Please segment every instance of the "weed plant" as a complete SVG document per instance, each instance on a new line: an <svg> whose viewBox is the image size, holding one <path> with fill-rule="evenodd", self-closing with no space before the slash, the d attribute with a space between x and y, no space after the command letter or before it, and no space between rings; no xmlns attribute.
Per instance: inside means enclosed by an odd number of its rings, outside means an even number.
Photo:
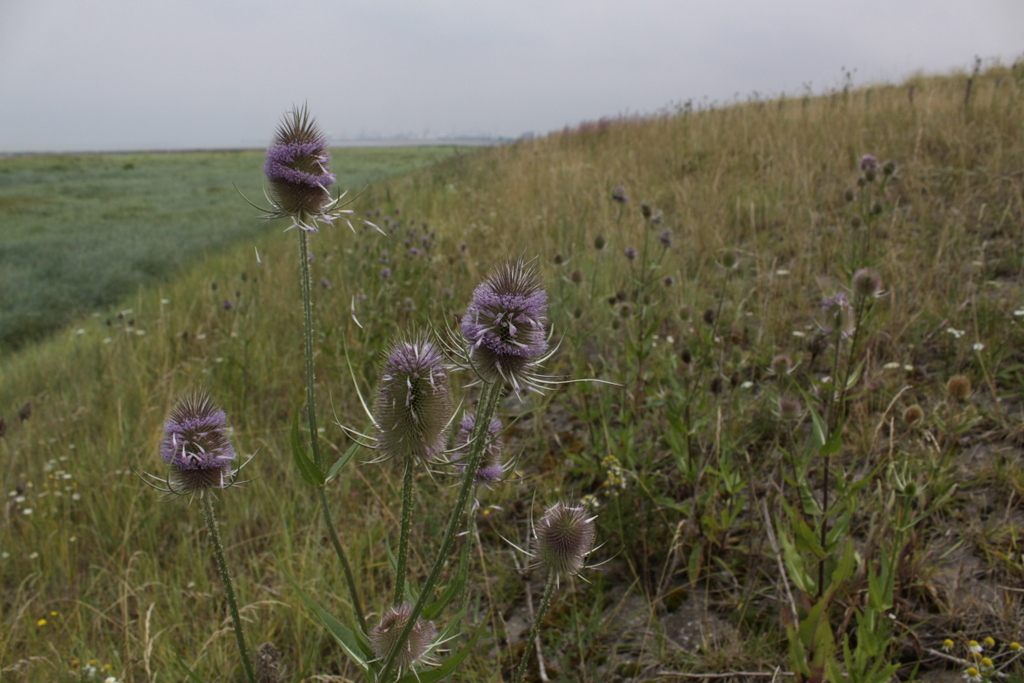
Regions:
<svg viewBox="0 0 1024 683"><path fill-rule="evenodd" d="M549 374L614 382L565 384L541 396L503 394L498 402L516 475L484 490L438 579L449 586L465 565L467 592L453 605L465 613L446 648L467 654L460 680L514 680L525 652L529 674L551 680L667 679L690 672L729 678L791 672L800 680L886 680L946 668L975 680L1017 675L1022 608L1022 319L1023 72L1019 65L797 99L760 100L586 124L543 138L465 155L367 189L350 208L381 228L324 228L309 245L315 389L327 418L317 426L325 463L343 458L355 442L340 425L371 432L356 390L374 396L382 350L408 330L457 326L474 289L507 256L533 258L561 344L544 369ZM276 231L204 265L4 360L0 385L5 504L2 522L0 668L5 680L81 680L106 665L117 680L234 680L241 668L222 589L202 530L179 504L157 505L129 470L150 468L167 410L184 390L201 383L222 403L237 451L255 454L250 481L219 508L224 542L250 644L272 641L293 680L354 679L362 675L310 604L348 625L358 621L328 533L292 462L293 424L307 397L295 252ZM355 456L323 489L373 628L396 597L394 553L402 524L402 468L358 465ZM597 513L593 561L606 564L549 596L509 540L525 546L535 508L583 496ZM405 589L425 588L459 493L441 475L415 471ZM469 406L475 394L456 382L453 399ZM528 624L546 606L536 645ZM878 275L879 287L864 288L862 271ZM868 181L865 154L879 164Z"/></svg>

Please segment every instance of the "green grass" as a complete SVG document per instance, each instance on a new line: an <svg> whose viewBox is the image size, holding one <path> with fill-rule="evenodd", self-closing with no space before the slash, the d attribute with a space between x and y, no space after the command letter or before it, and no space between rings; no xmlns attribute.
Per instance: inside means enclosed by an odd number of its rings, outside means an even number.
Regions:
<svg viewBox="0 0 1024 683"><path fill-rule="evenodd" d="M597 377L623 385L569 384L523 405L508 396L502 418L521 417L506 437L520 475L481 494L467 625L491 624L458 680L508 681L525 644L516 636L544 579L516 571L527 561L503 540L525 538L530 518L558 499L596 498L602 566L561 587L541 635L552 680L605 681L617 675L797 671L814 651L843 664L842 641L901 667L901 677L967 666L936 656L947 636L961 658L968 640L1020 641L1024 596L1023 331L1017 311L1024 309L1024 93L1021 70L998 68L977 77L965 108L966 75L914 80L908 84L602 124L458 157L370 186L352 208L371 212L388 233L328 229L312 238L314 295L317 383L329 460L350 445L335 421L361 428L366 424L352 382L372 396L381 352L391 337L414 326L453 324L483 275L508 255L534 258L548 288L558 350L546 370L571 378ZM181 391L205 386L228 414L238 451L255 454L247 484L220 495L217 507L253 645L272 639L295 675L357 678L357 670L305 608L286 576L335 614L347 619L346 590L310 495L291 463L288 431L304 397L296 236L273 229L204 258L200 265L1 360L0 413L8 427L0 445L6 499L0 524L0 667L4 680L79 680L71 661L108 663L120 681L178 681L187 665L205 680L237 680L240 668L197 505L159 499L129 469L161 472L157 452L163 420ZM400 475L396 466L353 465L326 489L366 605L379 613L391 592L387 547L397 547ZM410 575L422 581L454 493L450 479L420 474ZM878 270L886 293L866 308L857 337L837 343L820 302L847 288L860 266ZM897 162L896 180L857 187L863 153ZM814 603L821 604L822 625L787 637L786 623L809 624ZM825 448L810 409L823 417L839 436ZM788 396L800 402L797 419L782 420L778 402ZM852 379L840 400L828 383L836 370ZM946 391L957 374L974 387L965 399ZM234 199L234 220L251 221L251 209ZM791 373L771 370L778 354L789 356ZM456 392L471 402L475 391L462 375ZM662 222L645 221L639 203L647 202ZM610 199L619 184L630 194L624 205ZM824 482L829 481L830 510L821 511ZM15 413L29 402L33 415L22 423ZM667 251L658 240L664 228L674 233ZM819 575L834 589L818 597Z"/></svg>
<svg viewBox="0 0 1024 683"><path fill-rule="evenodd" d="M0 291L5 292L0 307L0 353L37 340L84 313L109 306L131 294L139 286L162 282L195 265L207 252L278 229L251 219L254 211L239 211L239 191L256 204L265 204L261 179L262 151L66 156L19 156L0 159ZM334 150L334 168L341 186L353 189L354 196L368 184L430 164L459 152L455 147L359 148Z"/></svg>

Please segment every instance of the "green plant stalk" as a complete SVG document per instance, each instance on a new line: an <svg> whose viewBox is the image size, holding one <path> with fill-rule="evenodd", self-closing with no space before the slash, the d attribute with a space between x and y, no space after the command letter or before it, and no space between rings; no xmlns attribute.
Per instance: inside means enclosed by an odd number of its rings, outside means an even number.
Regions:
<svg viewBox="0 0 1024 683"><path fill-rule="evenodd" d="M378 681L388 681L395 667L396 660L419 616L433 592L460 526L465 509L475 484L483 451L487 444L487 429L502 393L503 386L502 382L484 383L481 393L478 409L470 439L470 447L466 462L466 467L456 503L451 515L439 550L430 572L420 591L420 595L393 647L386 658Z"/></svg>
<svg viewBox="0 0 1024 683"><path fill-rule="evenodd" d="M549 572L543 596L532 625L524 648L523 655L520 661L515 679L516 683L523 683L525 678L530 656L532 646L536 642L541 624L550 606L551 600L558 583L557 577L553 572Z"/></svg>
<svg viewBox="0 0 1024 683"><path fill-rule="evenodd" d="M322 460L319 445L319 440L316 416L316 408L314 378L312 317L311 308L311 279L309 263L308 240L306 231L299 228L300 260L304 322L304 342L307 409L307 418L309 426L311 447L314 463L322 470Z"/></svg>
<svg viewBox="0 0 1024 683"><path fill-rule="evenodd" d="M304 322L305 375L307 402L307 414L312 455L316 466L322 470L322 461L319 444L319 434L317 426L314 378L312 319L311 304L311 284L308 251L308 238L306 232L299 228L300 261ZM333 524L323 487L318 487L318 496L326 528L333 547L342 565L348 586L353 610L364 633L367 629L352 570Z"/></svg>
<svg viewBox="0 0 1024 683"><path fill-rule="evenodd" d="M404 464L401 525L395 584L395 592L393 604L396 608L401 605L404 597L405 581L409 543L409 535L412 518L413 502L413 473L414 459L407 457Z"/></svg>
<svg viewBox="0 0 1024 683"><path fill-rule="evenodd" d="M205 520L210 537L221 580L223 584L233 624L233 628L247 678L250 683L256 683L256 676L253 662L249 654L245 640L240 616L230 576L228 571L211 499L212 495L205 493L200 495Z"/></svg>

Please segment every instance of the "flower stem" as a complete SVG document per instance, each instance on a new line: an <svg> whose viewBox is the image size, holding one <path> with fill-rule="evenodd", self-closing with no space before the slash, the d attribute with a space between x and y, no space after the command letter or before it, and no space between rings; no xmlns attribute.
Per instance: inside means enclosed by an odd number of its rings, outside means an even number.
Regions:
<svg viewBox="0 0 1024 683"><path fill-rule="evenodd" d="M300 239L300 256L304 325L305 378L306 382L307 406L307 416L309 427L312 454L316 466L322 469L322 463L319 445L319 434L317 429L313 355L313 335L311 305L311 288L308 243L306 231L299 227L298 232Z"/></svg>
<svg viewBox="0 0 1024 683"><path fill-rule="evenodd" d="M413 457L406 457L404 465L401 525L399 547L397 559L395 593L393 603L395 607L401 606L404 596L405 580L409 542L409 533L412 519L413 501L413 467L415 463Z"/></svg>
<svg viewBox="0 0 1024 683"><path fill-rule="evenodd" d="M317 467L323 469L316 415L313 352L313 334L311 305L311 283L307 232L299 227L300 262L304 323L305 378L307 403L307 416L313 460ZM353 610L364 633L367 629L352 570L333 524L323 487L318 487L318 496L326 528L333 547L342 565L348 585Z"/></svg>
<svg viewBox="0 0 1024 683"><path fill-rule="evenodd" d="M225 591L233 624L233 628L248 681L252 683L256 683L256 677L253 663L248 652L243 632L242 624L230 576L227 568L212 502L212 495L203 492L200 496L206 523L218 568Z"/></svg>
<svg viewBox="0 0 1024 683"><path fill-rule="evenodd" d="M525 678L530 656L531 648L536 641L538 636L541 624L550 606L551 599L557 586L557 575L553 572L549 572L543 596L532 625L523 651L523 655L519 665L515 679L516 683L523 683Z"/></svg>
<svg viewBox="0 0 1024 683"><path fill-rule="evenodd" d="M466 466L455 507L452 511L440 548L430 572L420 591L420 595L402 630L386 658L378 681L387 681L394 669L398 653L402 651L409 636L427 601L431 598L441 571L450 553L457 532L461 525L464 512L474 486L483 451L487 444L487 429L502 393L503 382L484 383L481 393L478 410L470 437L470 446L466 461Z"/></svg>

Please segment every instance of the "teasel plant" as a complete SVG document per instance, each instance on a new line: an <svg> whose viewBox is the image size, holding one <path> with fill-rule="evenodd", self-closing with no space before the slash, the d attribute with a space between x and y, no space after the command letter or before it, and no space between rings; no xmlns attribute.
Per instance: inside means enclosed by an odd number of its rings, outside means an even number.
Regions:
<svg viewBox="0 0 1024 683"><path fill-rule="evenodd" d="M297 228L302 302L306 398L306 419L309 435L309 453L298 429L298 416L293 422L291 440L293 457L302 476L315 490L330 542L342 566L348 588L353 611L361 628L365 632L367 627L353 571L333 523L324 489L325 484L339 473L355 452L349 449L327 472L319 439L313 353L312 292L309 236L318 232L321 225L343 220L355 232L349 217L353 212L344 199L345 193L334 196L330 190L336 179L329 166L330 159L326 137L304 104L285 115L267 151L264 169L268 182L266 198L270 205L269 209L253 205L262 211L264 220L285 219L292 223L285 231ZM362 222L380 231L379 227L368 221Z"/></svg>
<svg viewBox="0 0 1024 683"><path fill-rule="evenodd" d="M558 502L549 508L533 529L532 551L520 550L534 559L534 567L543 568L547 574L543 596L534 616L527 641L514 679L516 683L522 683L525 679L530 658L531 645L536 643L542 623L550 607L553 596L562 581L576 576L585 568L586 558L593 551L596 534L594 522L597 516L589 516L586 506Z"/></svg>
<svg viewBox="0 0 1024 683"><path fill-rule="evenodd" d="M249 683L257 683L255 663L248 650L233 585L225 557L213 504L216 490L225 490L239 483L237 477L244 464L236 470L232 467L237 455L229 439L226 414L216 406L205 392L194 392L181 397L164 425L164 435L159 448L160 456L169 469L164 478L147 473L140 476L147 484L166 494L168 500L186 496L199 499L231 617L235 636L246 677Z"/></svg>

